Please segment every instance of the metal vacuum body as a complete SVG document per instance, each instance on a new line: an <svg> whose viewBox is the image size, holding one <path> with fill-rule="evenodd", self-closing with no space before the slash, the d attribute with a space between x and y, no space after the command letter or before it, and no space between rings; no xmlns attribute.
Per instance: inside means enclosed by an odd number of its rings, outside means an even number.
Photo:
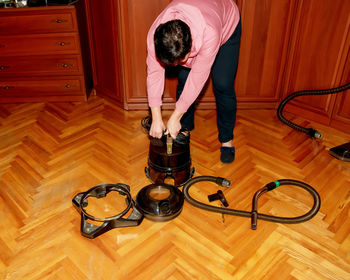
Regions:
<svg viewBox="0 0 350 280"><path fill-rule="evenodd" d="M145 174L153 183L158 184L164 183L167 179L175 181L172 185L176 187L181 186L191 179L194 173L194 168L191 168L190 143L189 136L180 133L176 139L172 139L170 135L163 135L161 139L150 137L150 142L148 160L148 167L145 168Z"/></svg>

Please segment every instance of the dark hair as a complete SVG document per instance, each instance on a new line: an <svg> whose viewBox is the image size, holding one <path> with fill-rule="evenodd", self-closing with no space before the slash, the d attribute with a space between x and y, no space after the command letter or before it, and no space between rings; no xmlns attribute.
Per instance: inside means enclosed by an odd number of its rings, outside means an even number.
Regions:
<svg viewBox="0 0 350 280"><path fill-rule="evenodd" d="M158 26L154 34L155 51L158 59L162 62L167 65L172 65L176 64L179 60L183 59L191 50L192 42L191 34L189 26L181 20L172 20Z"/></svg>

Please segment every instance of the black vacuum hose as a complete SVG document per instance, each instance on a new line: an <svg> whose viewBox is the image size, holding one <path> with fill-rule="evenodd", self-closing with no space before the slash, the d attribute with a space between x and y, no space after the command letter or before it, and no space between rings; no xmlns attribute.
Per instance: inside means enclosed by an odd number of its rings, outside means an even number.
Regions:
<svg viewBox="0 0 350 280"><path fill-rule="evenodd" d="M184 197L188 202L196 207L209 211L225 214L251 218L251 228L256 230L257 223L257 219L280 223L286 223L291 224L304 222L310 219L316 215L320 208L320 196L314 188L304 182L288 179L277 180L266 185L261 189L256 192L253 198L253 203L251 212L213 206L203 203L192 198L189 194L190 187L196 183L204 181L210 181L224 187L228 187L231 185L230 181L220 177L208 176L200 176L191 179L184 185L183 189ZM310 193L314 200L313 206L306 214L295 217L281 217L257 213L257 201L261 194L272 190L281 185L293 185L304 189Z"/></svg>
<svg viewBox="0 0 350 280"><path fill-rule="evenodd" d="M283 115L283 110L286 104L293 99L300 96L311 95L325 95L338 93L350 89L350 83L334 88L330 89L318 90L307 90L295 92L283 99L278 108L277 111L278 118L284 123L287 125L308 135L312 138L321 138L322 134L316 130L312 128L306 128L298 125L286 119Z"/></svg>

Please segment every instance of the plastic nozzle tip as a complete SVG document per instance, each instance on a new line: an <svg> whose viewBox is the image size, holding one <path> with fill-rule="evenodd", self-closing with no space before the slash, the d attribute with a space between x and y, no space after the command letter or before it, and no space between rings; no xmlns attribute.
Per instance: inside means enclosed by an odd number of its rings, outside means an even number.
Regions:
<svg viewBox="0 0 350 280"><path fill-rule="evenodd" d="M229 180L225 179L224 179L222 183L222 186L225 187L230 187L231 186L231 182Z"/></svg>
<svg viewBox="0 0 350 280"><path fill-rule="evenodd" d="M216 183L221 186L224 187L229 187L231 186L231 182L230 181L226 179L221 177L217 177L216 179Z"/></svg>
<svg viewBox="0 0 350 280"><path fill-rule="evenodd" d="M316 131L315 130L315 135L314 133L315 138L319 139L322 138L322 134L320 132Z"/></svg>

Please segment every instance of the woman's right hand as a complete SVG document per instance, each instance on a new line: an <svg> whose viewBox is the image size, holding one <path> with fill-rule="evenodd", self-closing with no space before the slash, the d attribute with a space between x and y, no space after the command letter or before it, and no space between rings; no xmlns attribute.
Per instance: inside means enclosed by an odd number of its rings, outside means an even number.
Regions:
<svg viewBox="0 0 350 280"><path fill-rule="evenodd" d="M157 138L161 138L166 128L162 120L155 120L157 121L152 120L152 122L151 127L149 132L150 136Z"/></svg>
<svg viewBox="0 0 350 280"><path fill-rule="evenodd" d="M151 129L150 127L149 135L156 138L161 138L166 128L163 122L161 112L161 108L159 107L153 107L152 109L151 107L152 118Z"/></svg>

